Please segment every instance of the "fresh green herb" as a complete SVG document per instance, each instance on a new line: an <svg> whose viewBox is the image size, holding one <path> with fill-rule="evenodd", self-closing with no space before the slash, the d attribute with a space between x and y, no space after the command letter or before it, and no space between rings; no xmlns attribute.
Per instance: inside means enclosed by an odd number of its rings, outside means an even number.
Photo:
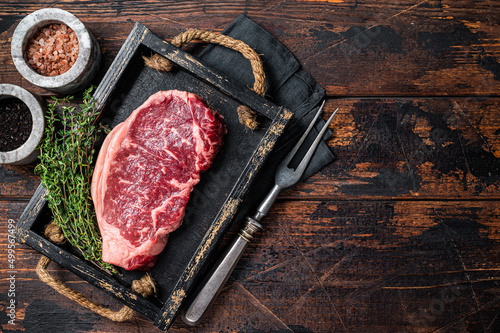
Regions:
<svg viewBox="0 0 500 333"><path fill-rule="evenodd" d="M44 138L40 145L40 163L35 167L35 172L41 176L42 183L48 192L45 198L52 212L55 222L62 230L69 243L79 250L84 259L91 261L105 269L113 269L111 265L102 261L102 239L96 221L96 216L90 193L90 187L93 170L94 145L104 128L93 123L98 115L92 95L93 86L84 92L83 102L78 110L71 104L73 97L57 98L53 97L53 101L48 108Z"/></svg>

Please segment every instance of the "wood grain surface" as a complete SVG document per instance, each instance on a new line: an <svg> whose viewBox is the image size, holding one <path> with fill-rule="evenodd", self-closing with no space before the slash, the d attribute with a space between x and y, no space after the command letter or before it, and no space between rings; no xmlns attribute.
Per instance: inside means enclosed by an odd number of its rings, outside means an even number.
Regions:
<svg viewBox="0 0 500 333"><path fill-rule="evenodd" d="M103 53L102 66L94 83L101 80L136 21L140 21L166 40L189 28L221 31L242 12L272 34L295 55L299 63L327 90L325 118L339 106L340 110L330 127L334 134L328 142L338 159L296 187L285 191L264 221L264 229L249 247L218 299L201 324L193 328L176 319L170 332L500 332L500 65L500 3L494 1L450 0L359 1L355 0L305 1L82 1L14 1L0 5L0 83L14 83L48 98L52 93L29 84L17 73L10 56L10 40L17 23L26 15L43 7L59 7L77 15L97 37ZM42 283L34 273L40 254L25 245L15 246L15 274L16 326L8 323L10 276L8 249L8 220L17 221L40 182L33 172L34 165L24 166L0 166L0 327L3 332L160 332L146 319L138 315L126 323L114 323L78 306ZM118 310L120 303L53 263L48 272L94 300Z"/></svg>

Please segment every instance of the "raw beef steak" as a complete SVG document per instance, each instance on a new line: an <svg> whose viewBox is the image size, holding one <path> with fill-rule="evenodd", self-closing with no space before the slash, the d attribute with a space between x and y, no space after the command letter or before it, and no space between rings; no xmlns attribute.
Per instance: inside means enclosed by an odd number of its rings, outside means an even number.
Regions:
<svg viewBox="0 0 500 333"><path fill-rule="evenodd" d="M169 234L180 226L191 191L200 179L200 172L207 170L211 166L215 156L221 147L225 128L222 122L222 116L210 109L195 94L173 90L155 93L129 116L124 122L118 125L108 134L99 153L92 181L91 192L103 241L103 261L128 269L148 270L154 266L158 255L166 245Z"/></svg>

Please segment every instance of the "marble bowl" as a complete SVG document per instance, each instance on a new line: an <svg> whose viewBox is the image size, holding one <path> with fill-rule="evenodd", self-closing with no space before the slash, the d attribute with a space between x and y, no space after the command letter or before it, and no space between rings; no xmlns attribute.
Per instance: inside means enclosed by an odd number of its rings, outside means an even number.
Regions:
<svg viewBox="0 0 500 333"><path fill-rule="evenodd" d="M93 35L77 17L66 11L56 8L45 8L34 12L26 16L18 25L13 33L11 45L11 54L15 66L19 72L26 80L35 85L60 94L69 94L86 88L90 83L97 73L100 65L101 55L99 45L96 39ZM27 62L25 57L26 45L36 32L43 27L53 23L63 23L72 29L75 33L78 39L79 51L78 56L74 64L68 71L60 75L50 77L38 74Z"/></svg>
<svg viewBox="0 0 500 333"><path fill-rule="evenodd" d="M18 86L10 84L0 84L0 100L8 98L16 98L22 101L28 108L31 114L32 120L32 130L27 140L18 148L10 151L0 151L0 164L9 164L20 165L32 163L36 160L39 154L38 146L43 136L45 125L45 113L44 115L45 105L42 99L26 90Z"/></svg>

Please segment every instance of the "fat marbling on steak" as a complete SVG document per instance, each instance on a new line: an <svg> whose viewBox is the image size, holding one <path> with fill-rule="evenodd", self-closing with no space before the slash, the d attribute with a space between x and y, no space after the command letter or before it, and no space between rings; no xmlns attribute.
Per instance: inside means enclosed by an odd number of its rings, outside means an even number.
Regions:
<svg viewBox="0 0 500 333"><path fill-rule="evenodd" d="M118 125L108 134L98 155L92 181L91 192L103 241L103 261L128 269L148 270L154 266L158 255L166 245L169 234L180 226L189 197L194 185L200 181L200 172L207 170L211 166L215 156L222 146L225 129L220 115L209 108L194 94L175 90L158 92L152 95L123 122Z"/></svg>

